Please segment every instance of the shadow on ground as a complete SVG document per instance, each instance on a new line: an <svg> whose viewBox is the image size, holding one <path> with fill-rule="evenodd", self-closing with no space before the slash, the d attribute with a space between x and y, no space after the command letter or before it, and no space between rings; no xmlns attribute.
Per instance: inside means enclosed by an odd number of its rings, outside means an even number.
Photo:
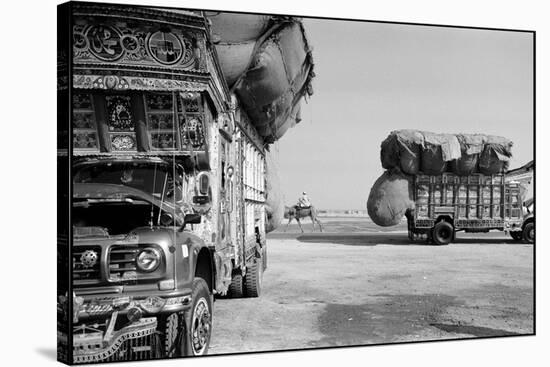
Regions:
<svg viewBox="0 0 550 367"><path fill-rule="evenodd" d="M408 246L434 246L425 240L420 239L413 241L409 240L407 234L401 233L312 233L308 234L294 233L272 233L267 238L278 239L295 239L303 243L328 243L353 246L368 246L385 245ZM491 245L497 244L504 245L520 245L524 243L502 237L502 236L492 238L490 234L483 237L481 236L473 238L467 237L463 238L457 237L452 244L478 244L482 245L486 244Z"/></svg>
<svg viewBox="0 0 550 367"><path fill-rule="evenodd" d="M528 335L510 331L474 325L467 325L460 322L442 323L436 322L449 307L456 307L467 308L463 301L454 296L439 294L426 294L422 295L408 294L393 295L389 294L372 295L379 298L375 301L365 304L352 305L328 303L319 318L319 329L325 336L319 340L311 342L310 346L339 346L362 345L385 343L393 343L403 341L420 341L463 338L468 337L486 337ZM440 335L431 331L433 337L426 337L426 329L434 329L440 330Z"/></svg>

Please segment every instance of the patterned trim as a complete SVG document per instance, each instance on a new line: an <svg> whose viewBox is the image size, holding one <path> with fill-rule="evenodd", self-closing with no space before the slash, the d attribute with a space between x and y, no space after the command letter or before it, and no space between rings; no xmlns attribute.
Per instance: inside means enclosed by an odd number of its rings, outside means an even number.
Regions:
<svg viewBox="0 0 550 367"><path fill-rule="evenodd" d="M119 331L117 335L108 346L92 353L81 352L80 350L74 350L74 363L78 363L95 362L107 359L117 352L125 340L139 338L153 334L156 332L157 321L156 318L145 318L140 320L137 324L131 325Z"/></svg>
<svg viewBox="0 0 550 367"><path fill-rule="evenodd" d="M108 75L104 76L96 75L73 75L73 88L84 89L124 90L160 91L175 91L198 92L206 91L209 88L207 84L198 82L177 80L140 77L128 77L130 76L121 77L114 75Z"/></svg>

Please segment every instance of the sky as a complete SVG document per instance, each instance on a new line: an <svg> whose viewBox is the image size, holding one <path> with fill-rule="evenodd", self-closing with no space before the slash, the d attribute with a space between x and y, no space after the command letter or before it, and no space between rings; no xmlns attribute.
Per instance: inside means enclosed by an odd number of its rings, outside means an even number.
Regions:
<svg viewBox="0 0 550 367"><path fill-rule="evenodd" d="M304 24L313 52L316 76L313 82L314 94L306 103L302 102L302 121L283 136L270 150L278 169L282 192L287 205L295 203L302 191L306 191L312 202L319 209L365 209L371 186L383 172L380 161L380 144L393 129L417 129L441 133L481 133L504 136L514 141L513 154L510 168L516 168L533 159L534 132L533 127L533 37L531 33L499 31L318 19L304 19Z"/></svg>

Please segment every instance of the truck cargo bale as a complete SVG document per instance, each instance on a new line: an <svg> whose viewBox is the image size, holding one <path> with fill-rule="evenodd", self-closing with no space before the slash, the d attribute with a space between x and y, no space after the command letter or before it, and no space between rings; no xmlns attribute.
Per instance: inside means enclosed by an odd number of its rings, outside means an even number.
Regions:
<svg viewBox="0 0 550 367"><path fill-rule="evenodd" d="M211 11L206 11L205 15L211 22L211 29L215 43L217 40L221 43L231 43L235 44L254 40L258 39L268 28L272 21L272 16L259 14L234 13Z"/></svg>
<svg viewBox="0 0 550 367"><path fill-rule="evenodd" d="M234 87L236 92L252 121L257 128L268 125L268 129L263 128L262 131L269 131L272 135L262 135L269 143L276 140L272 132L279 130L280 126L291 114L292 110L300 101L303 96L312 94L311 85L311 80L314 76L311 52L301 23L295 21L286 23L266 40L257 51L248 69ZM287 116L282 120L280 116Z"/></svg>
<svg viewBox="0 0 550 367"><path fill-rule="evenodd" d="M461 151L459 142L455 135L449 134L436 134L429 132L423 132L424 140L424 145L422 149L421 160L421 171L425 174L435 175L443 173L447 170L447 162L460 158L461 154Z"/></svg>
<svg viewBox="0 0 550 367"><path fill-rule="evenodd" d="M392 131L389 136L385 139L381 145L381 162L384 169L400 168L402 172L412 175L417 174L420 169L421 149L424 140L423 136L419 131L413 130L399 130L395 131Z"/></svg>
<svg viewBox="0 0 550 367"><path fill-rule="evenodd" d="M452 161L450 165L450 170L455 174L463 176L472 174L478 171L478 163L479 157L484 148L486 138L485 135L479 134L457 134L457 138L459 142L461 151L461 158Z"/></svg>
<svg viewBox="0 0 550 367"><path fill-rule="evenodd" d="M407 210L414 209L412 177L404 174L396 170L387 170L377 180L371 189L367 203L368 214L375 224L386 227L396 225L401 221Z"/></svg>
<svg viewBox="0 0 550 367"><path fill-rule="evenodd" d="M397 140L397 134L392 132L381 144L380 156L381 164L384 169L391 169L399 167L400 163L399 156L399 148Z"/></svg>
<svg viewBox="0 0 550 367"><path fill-rule="evenodd" d="M284 113L279 114L275 120L270 125L266 125L258 126L257 130L261 135L266 137L265 139L267 143L271 143L281 138L288 129L293 127L301 121L301 104L297 103L291 110Z"/></svg>
<svg viewBox="0 0 550 367"><path fill-rule="evenodd" d="M274 21L271 16L255 14L244 14L221 12L206 12L206 16L211 22L211 26L212 36L223 73L228 85L232 86L247 69L254 55L255 47L257 42L270 27Z"/></svg>
<svg viewBox="0 0 550 367"><path fill-rule="evenodd" d="M205 13L211 24L212 38L224 77L227 83L239 98L251 121L267 144L273 143L298 121L296 107L304 96L312 94L311 80L314 76L312 55L301 19L288 16L272 16L252 14L238 14L210 11Z"/></svg>
<svg viewBox="0 0 550 367"><path fill-rule="evenodd" d="M216 49L218 57L225 78L229 86L230 86L245 72L254 53L256 41L253 41L236 44L217 44Z"/></svg>
<svg viewBox="0 0 550 367"><path fill-rule="evenodd" d="M494 174L506 172L508 168L510 159L512 155L511 150L513 143L508 139L502 137L490 135L486 137L486 142L483 150L479 158L479 171L484 174Z"/></svg>
<svg viewBox="0 0 550 367"><path fill-rule="evenodd" d="M435 175L445 172L447 164L442 157L442 153L441 144L439 140L439 136L436 134L428 132L424 132L424 146L421 152L421 170L424 174Z"/></svg>

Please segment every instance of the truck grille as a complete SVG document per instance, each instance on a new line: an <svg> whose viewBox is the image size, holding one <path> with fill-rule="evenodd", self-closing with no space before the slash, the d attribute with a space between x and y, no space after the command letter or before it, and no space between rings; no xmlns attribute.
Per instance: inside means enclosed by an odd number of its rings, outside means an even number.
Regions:
<svg viewBox="0 0 550 367"><path fill-rule="evenodd" d="M99 280L101 276L100 271L101 247L97 246L91 246L89 247L77 247L73 253L73 277L74 281L84 281Z"/></svg>
<svg viewBox="0 0 550 367"><path fill-rule="evenodd" d="M137 278L137 271L135 263L139 248L135 247L118 246L111 248L108 258L108 265L109 279L117 281L124 280L132 280Z"/></svg>

